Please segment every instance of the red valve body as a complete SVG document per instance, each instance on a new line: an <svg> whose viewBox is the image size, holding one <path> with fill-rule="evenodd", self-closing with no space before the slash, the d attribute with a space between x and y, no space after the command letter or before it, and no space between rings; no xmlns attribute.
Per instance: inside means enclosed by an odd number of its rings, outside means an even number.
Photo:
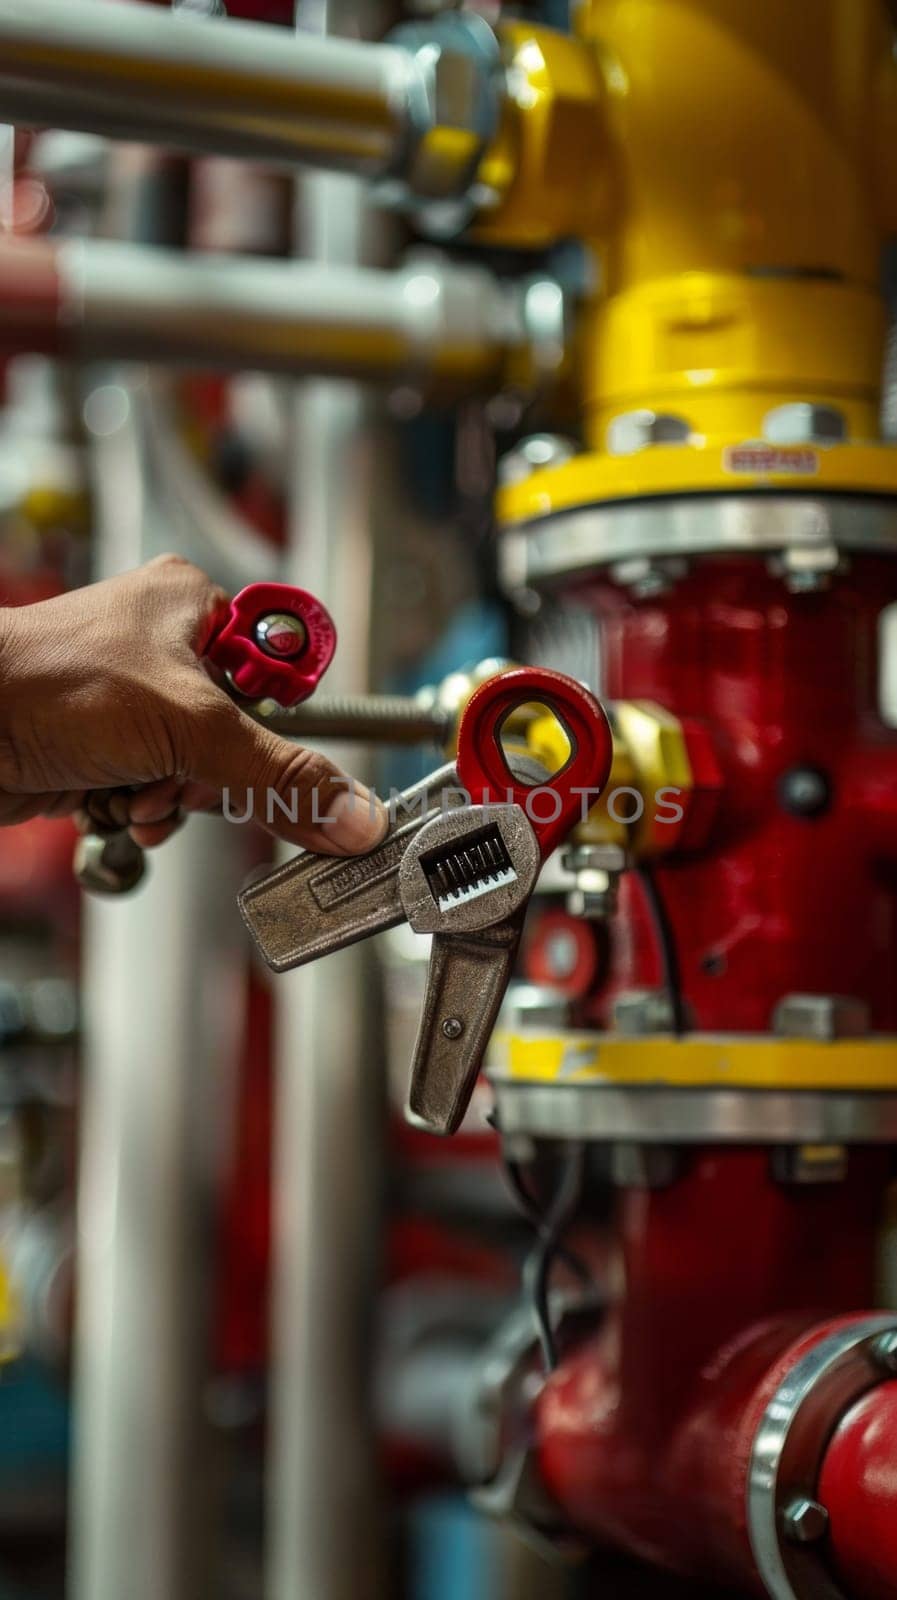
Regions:
<svg viewBox="0 0 897 1600"><path fill-rule="evenodd" d="M724 783L704 842L658 861L655 871L676 940L687 1008L697 1031L769 1033L777 1003L788 993L852 996L866 1003L874 1030L897 1031L897 739L879 709L880 613L897 595L895 564L886 558L859 554L828 591L792 595L758 558L703 559L664 594L640 600L602 578L579 581L567 596L579 611L590 606L601 623L603 659L596 677L609 699L649 699L706 731ZM805 1186L773 1179L770 1149L698 1148L683 1153L684 1173L665 1190L626 1189L618 1197L615 1302L599 1334L564 1355L533 1409L537 1459L545 1489L563 1519L596 1539L697 1579L735 1585L737 1593L766 1593L754 1566L746 1526L746 1471L762 1410L801 1352L828 1331L825 1318L861 1316L877 1303L876 1247L891 1169L888 1151L852 1150L846 1180ZM852 1600L879 1600L893 1591L897 1489L893 1463L894 1385L883 1386L836 1434L822 1486L837 1516L829 1553ZM606 1023L616 993L662 985L655 935L636 875L625 875L611 933L609 966L577 1010L586 1026ZM795 768L823 773L827 802L813 815L789 806L784 781Z"/></svg>

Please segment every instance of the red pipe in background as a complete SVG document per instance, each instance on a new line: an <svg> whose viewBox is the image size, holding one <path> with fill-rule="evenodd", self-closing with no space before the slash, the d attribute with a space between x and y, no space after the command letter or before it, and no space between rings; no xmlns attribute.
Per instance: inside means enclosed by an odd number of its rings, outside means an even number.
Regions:
<svg viewBox="0 0 897 1600"><path fill-rule="evenodd" d="M666 1189L623 1191L619 1197L618 1257L610 1275L619 1295L597 1337L573 1349L547 1381L535 1406L536 1453L542 1483L566 1521L592 1539L689 1576L765 1594L755 1569L747 1527L747 1484L755 1438L766 1408L792 1366L849 1314L851 1321L875 1299L876 1245L890 1163L889 1152L863 1151L843 1184L780 1185L771 1174L768 1150L697 1151L683 1177Z"/></svg>
<svg viewBox="0 0 897 1600"><path fill-rule="evenodd" d="M831 1440L820 1477L819 1498L829 1513L830 1552L846 1593L854 1600L892 1600L897 1588L897 1381L883 1384L866 1395L844 1418Z"/></svg>
<svg viewBox="0 0 897 1600"><path fill-rule="evenodd" d="M22 353L63 354L67 340L61 318L62 292L55 249L48 244L23 240L0 244L0 355L7 356Z"/></svg>

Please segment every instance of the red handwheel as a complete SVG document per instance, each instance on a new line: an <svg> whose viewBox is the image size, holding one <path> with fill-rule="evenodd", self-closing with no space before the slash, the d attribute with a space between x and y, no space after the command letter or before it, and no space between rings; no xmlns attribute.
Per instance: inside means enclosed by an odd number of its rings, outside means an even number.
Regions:
<svg viewBox="0 0 897 1600"><path fill-rule="evenodd" d="M330 613L316 597L303 589L279 583L256 583L245 588L233 599L229 619L207 648L206 657L228 674L238 692L250 699L270 698L287 708L309 698L330 665L336 646L336 629Z"/></svg>
<svg viewBox="0 0 897 1600"><path fill-rule="evenodd" d="M544 860L594 803L610 772L613 750L611 729L601 705L586 688L568 676L546 668L522 667L508 670L482 684L472 696L463 713L459 729L457 765L458 778L474 804L515 803L524 809L536 836ZM501 729L510 713L522 705L535 702L544 705L562 723L572 750L564 767L535 788L521 782L511 773L501 741Z"/></svg>

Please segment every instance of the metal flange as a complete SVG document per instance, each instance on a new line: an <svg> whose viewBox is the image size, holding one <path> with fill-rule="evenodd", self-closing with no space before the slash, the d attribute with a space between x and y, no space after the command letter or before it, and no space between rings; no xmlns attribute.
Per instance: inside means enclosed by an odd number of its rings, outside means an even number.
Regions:
<svg viewBox="0 0 897 1600"><path fill-rule="evenodd" d="M773 1600L845 1600L845 1595L826 1564L824 1546L828 1518L816 1495L821 1466L834 1426L865 1393L894 1375L877 1355L883 1340L897 1333L897 1319L893 1313L851 1323L820 1343L793 1367L770 1401L757 1432L750 1469L747 1508L751 1545L758 1570Z"/></svg>
<svg viewBox="0 0 897 1600"><path fill-rule="evenodd" d="M546 488L543 513L511 524L501 536L499 555L503 585L512 594L636 559L669 559L731 554L775 554L792 550L820 553L820 559L829 559L830 549L890 553L897 551L897 499L847 493L842 485L814 485L813 493L763 491L718 493L695 492L699 486L683 486L682 492L649 498L635 498L638 486L633 478L631 499L622 497L579 507L554 509L551 495ZM877 451L893 472L894 450L880 445Z"/></svg>

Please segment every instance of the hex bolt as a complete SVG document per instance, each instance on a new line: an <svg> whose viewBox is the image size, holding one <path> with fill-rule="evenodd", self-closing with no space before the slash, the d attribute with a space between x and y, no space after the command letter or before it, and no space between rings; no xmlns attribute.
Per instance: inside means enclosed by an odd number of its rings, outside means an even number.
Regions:
<svg viewBox="0 0 897 1600"><path fill-rule="evenodd" d="M890 1377L897 1377L897 1329L883 1334L875 1342L872 1349L872 1356L875 1363Z"/></svg>
<svg viewBox="0 0 897 1600"><path fill-rule="evenodd" d="M532 435L522 440L499 462L498 471L499 482L505 486L523 482L535 472L550 467L558 466L573 458L576 453L576 447L573 441L560 435L545 433Z"/></svg>
<svg viewBox="0 0 897 1600"><path fill-rule="evenodd" d="M844 414L835 407L802 402L795 402L776 407L766 414L763 424L763 438L771 443L786 445L799 444L829 444L843 442L847 437L847 423Z"/></svg>
<svg viewBox="0 0 897 1600"><path fill-rule="evenodd" d="M620 414L612 419L607 429L607 445L609 453L616 456L629 455L654 445L686 444L691 436L691 428L687 419L677 414L658 413L646 408Z"/></svg>
<svg viewBox="0 0 897 1600"><path fill-rule="evenodd" d="M306 627L301 619L288 613L270 613L259 620L255 627L255 640L259 647L268 655L276 659L292 659L302 653L308 638Z"/></svg>
<svg viewBox="0 0 897 1600"><path fill-rule="evenodd" d="M460 1038L464 1030L463 1023L459 1018L453 1016L445 1019L442 1024L442 1031L444 1036L448 1039L453 1041Z"/></svg>
<svg viewBox="0 0 897 1600"><path fill-rule="evenodd" d="M783 1513L783 1529L786 1539L792 1543L806 1545L817 1543L826 1536L829 1524L829 1514L825 1507L819 1502L809 1498L801 1497L792 1502Z"/></svg>

